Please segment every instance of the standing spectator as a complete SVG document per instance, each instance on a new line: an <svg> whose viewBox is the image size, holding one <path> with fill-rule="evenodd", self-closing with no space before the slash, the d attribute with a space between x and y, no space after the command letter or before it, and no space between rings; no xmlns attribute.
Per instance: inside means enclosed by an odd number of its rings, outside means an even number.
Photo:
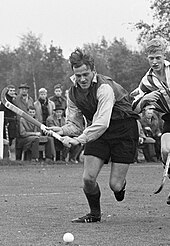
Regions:
<svg viewBox="0 0 170 246"><path fill-rule="evenodd" d="M19 93L16 97L14 101L14 104L22 110L27 113L30 106L34 106L34 102L32 98L29 96L28 92L30 87L29 86L27 83L21 83L19 87ZM18 140L20 124L20 117L21 116L17 115L17 129L16 148L16 159L19 160L21 159L21 151L18 145Z"/></svg>
<svg viewBox="0 0 170 246"><path fill-rule="evenodd" d="M39 88L39 95L38 99L34 104L36 111L36 119L43 124L46 125L46 122L47 118L53 114L53 111L55 107L55 103L48 99L47 94L47 90L45 88L41 88L40 90ZM55 148L54 141L53 137L48 137L49 146L49 150L48 151L49 153L51 148L51 155L50 159L49 157L45 160L49 159L54 160L56 159L56 153Z"/></svg>
<svg viewBox="0 0 170 246"><path fill-rule="evenodd" d="M12 111L5 107L5 106L2 102L0 105L0 111L4 111L4 131L3 136L4 134L4 139L10 138L9 139L9 146L11 146L12 142L16 137L16 114ZM13 103L15 96L15 86L13 85L8 85L8 89L6 95L7 100L11 103ZM8 137L7 134L7 130L8 132Z"/></svg>
<svg viewBox="0 0 170 246"><path fill-rule="evenodd" d="M62 96L62 88L61 84L58 84L54 86L54 96L50 97L50 101L51 100L55 103L55 107L59 106L63 108L64 110L64 114L65 116L65 111L67 107L67 103L66 99Z"/></svg>
<svg viewBox="0 0 170 246"><path fill-rule="evenodd" d="M42 124L46 125L46 120L48 117L49 116L53 114L53 111L55 107L54 101L53 103L49 98L48 100L47 94L47 90L45 88L41 88L40 90L39 88L39 95L38 99L34 104L36 111L36 118L37 118L39 122L44 123Z"/></svg>
<svg viewBox="0 0 170 246"><path fill-rule="evenodd" d="M30 87L29 86L27 83L24 83L20 85L19 88L19 93L14 101L14 104L22 110L27 113L29 107L34 105L34 103L33 99L29 96L28 92Z"/></svg>

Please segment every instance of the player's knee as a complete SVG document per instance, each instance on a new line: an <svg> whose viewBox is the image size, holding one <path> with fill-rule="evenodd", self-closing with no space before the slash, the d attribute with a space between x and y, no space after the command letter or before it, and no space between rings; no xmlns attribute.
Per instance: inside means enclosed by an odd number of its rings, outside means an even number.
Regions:
<svg viewBox="0 0 170 246"><path fill-rule="evenodd" d="M162 149L161 152L162 161L165 163L169 152L167 149Z"/></svg>
<svg viewBox="0 0 170 246"><path fill-rule="evenodd" d="M94 178L90 176L86 177L83 177L84 187L86 191L91 191L95 185L96 180Z"/></svg>
<svg viewBox="0 0 170 246"><path fill-rule="evenodd" d="M110 189L114 192L119 192L121 189L122 188L122 184L119 182L112 180L109 182Z"/></svg>

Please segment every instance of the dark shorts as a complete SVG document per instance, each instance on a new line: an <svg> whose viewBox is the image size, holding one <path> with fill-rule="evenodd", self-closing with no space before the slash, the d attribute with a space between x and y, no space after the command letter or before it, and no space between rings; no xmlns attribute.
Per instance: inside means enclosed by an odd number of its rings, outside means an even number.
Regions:
<svg viewBox="0 0 170 246"><path fill-rule="evenodd" d="M166 133L170 133L170 114L166 114L162 116L162 118L164 121L162 134Z"/></svg>
<svg viewBox="0 0 170 246"><path fill-rule="evenodd" d="M121 163L125 163L129 164L134 162L138 143L138 138L139 136L137 123L135 118L127 118L127 119L121 120L112 120L109 127L105 133L99 138L96 140L92 142L87 143L85 147L84 155L90 155L95 156L105 161L106 164L110 159L112 162Z"/></svg>

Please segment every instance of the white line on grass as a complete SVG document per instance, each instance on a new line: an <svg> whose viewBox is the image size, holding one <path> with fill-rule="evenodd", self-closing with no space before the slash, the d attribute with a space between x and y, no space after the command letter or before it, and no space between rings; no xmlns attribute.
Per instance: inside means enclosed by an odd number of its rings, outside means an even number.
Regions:
<svg viewBox="0 0 170 246"><path fill-rule="evenodd" d="M1 194L0 197L10 197L25 196L45 196L54 195L73 194L78 193L76 192L59 192L55 193L27 193L13 194Z"/></svg>

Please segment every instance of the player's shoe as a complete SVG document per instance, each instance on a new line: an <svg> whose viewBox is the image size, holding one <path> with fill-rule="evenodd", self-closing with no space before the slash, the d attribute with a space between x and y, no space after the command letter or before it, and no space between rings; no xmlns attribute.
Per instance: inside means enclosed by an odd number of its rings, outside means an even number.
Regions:
<svg viewBox="0 0 170 246"><path fill-rule="evenodd" d="M125 194L126 189L125 191L126 184L126 180L124 184L124 185L120 191L118 192L114 192L115 197L117 201L121 201L124 200Z"/></svg>
<svg viewBox="0 0 170 246"><path fill-rule="evenodd" d="M86 214L86 215L79 218L74 219L73 218L72 223L89 223L100 222L101 220L101 216L96 216L89 213L90 214Z"/></svg>
<svg viewBox="0 0 170 246"><path fill-rule="evenodd" d="M167 204L170 205L170 194L167 199Z"/></svg>

